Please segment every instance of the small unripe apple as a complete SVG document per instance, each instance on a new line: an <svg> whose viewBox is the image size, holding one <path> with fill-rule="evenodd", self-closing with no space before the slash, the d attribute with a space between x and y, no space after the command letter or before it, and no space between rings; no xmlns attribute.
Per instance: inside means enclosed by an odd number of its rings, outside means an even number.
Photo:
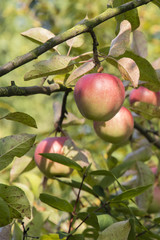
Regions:
<svg viewBox="0 0 160 240"><path fill-rule="evenodd" d="M127 108L123 107L122 107L118 113L111 119L108 121L94 121L94 128L96 133L99 137L105 141L116 144L119 144L124 142L129 138L133 131L134 123L134 121L131 113Z"/></svg>
<svg viewBox="0 0 160 240"><path fill-rule="evenodd" d="M121 80L115 76L105 73L91 73L93 74L88 74L84 76L79 79L75 86L74 93L75 100L78 108L81 114L86 118L92 120L101 121L105 121L110 119L118 112L122 105L124 101L125 95L125 90Z"/></svg>
<svg viewBox="0 0 160 240"><path fill-rule="evenodd" d="M54 176L65 176L69 174L71 170L70 169L70 168L59 163L53 161L49 159L47 159L41 155L39 154L42 153L55 153L62 154L63 156L63 151L62 149L65 143L68 139L67 137L48 137L40 142L37 146L34 155L34 159L36 164L43 174L49 178L51 178Z"/></svg>
<svg viewBox="0 0 160 240"><path fill-rule="evenodd" d="M141 102L148 103L156 106L160 106L160 92L154 92L142 86L138 87L140 88L134 89L132 90L129 97L130 104L134 104L133 103L138 101Z"/></svg>

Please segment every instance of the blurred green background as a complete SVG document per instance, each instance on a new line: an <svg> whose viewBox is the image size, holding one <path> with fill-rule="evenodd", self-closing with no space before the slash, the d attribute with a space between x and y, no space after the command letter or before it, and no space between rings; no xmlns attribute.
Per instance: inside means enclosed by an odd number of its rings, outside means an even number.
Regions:
<svg viewBox="0 0 160 240"><path fill-rule="evenodd" d="M43 27L53 32L55 35L68 29L87 16L90 18L94 17L106 10L107 6L106 0L95 1L89 0L79 0L75 1L71 0L12 0L1 0L0 13L0 65L4 64L18 56L23 55L37 46L37 45L24 38L20 33L34 27ZM37 140L43 138L52 132L54 127L53 124L54 115L53 108L53 102L59 101L61 104L63 93L53 94L51 96L39 95L24 97L20 97L0 98L0 117L11 111L21 111L29 114L36 120L38 128L36 130L14 122L5 120L1 120L0 125L0 137L4 137L8 135L21 133L24 132L38 134ZM148 42L148 60L151 62L158 58L160 54L160 50L159 46L160 42L160 13L158 8L151 3L138 9L141 22L140 28L144 33ZM98 141L93 131L92 124L90 121L86 121L86 124L82 126L72 126L67 129L70 135L74 140L79 141L80 146L96 152L97 146L101 151L104 147L104 143L102 141ZM8 86L12 80L19 86L30 86L40 84L40 79L38 79L26 82L23 79L25 73L30 70L35 62L51 57L51 53L47 52L38 58L38 60L33 61L17 69L2 77L1 78L1 86ZM111 41L115 36L116 20L111 18L110 20L102 24L95 28L95 32L99 43L99 48L110 45ZM79 48L75 48L71 50L71 55L74 56L92 50L92 40L89 34L84 34L84 44ZM67 109L81 118L81 116L77 110L73 97L73 93L71 93L68 100ZM60 54L67 54L68 50L68 44L64 43L59 46ZM105 67L105 70L111 73L115 71L112 67Z"/></svg>

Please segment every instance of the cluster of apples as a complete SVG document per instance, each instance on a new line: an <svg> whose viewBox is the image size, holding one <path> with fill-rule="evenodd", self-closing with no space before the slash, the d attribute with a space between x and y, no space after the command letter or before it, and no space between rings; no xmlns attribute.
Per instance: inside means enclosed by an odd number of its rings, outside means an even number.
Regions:
<svg viewBox="0 0 160 240"><path fill-rule="evenodd" d="M126 107L122 106L125 98L125 89L121 80L115 76L105 73L95 73L89 74L84 76L79 79L75 87L74 91L74 95L77 106L79 110L84 117L88 119L93 120L93 126L96 133L100 138L104 140L115 144L119 144L125 141L129 138L133 131L134 123L132 115L130 111Z"/></svg>
<svg viewBox="0 0 160 240"><path fill-rule="evenodd" d="M105 73L93 73L85 75L79 79L75 86L74 93L75 101L80 112L84 117L90 120L93 120L93 126L96 133L100 138L104 140L115 144L119 144L126 141L130 136L133 132L134 122L131 112L126 108L122 106L125 98L125 89L120 79L113 75ZM50 178L54 176L65 176L70 174L70 168L60 164L52 161L41 156L40 153L54 153L63 154L63 147L68 139L68 137L50 137L43 140L37 145L34 156L34 160L39 168L43 173L45 175ZM160 92L153 92L148 89L143 87L139 87L138 89L134 89L131 93L129 99L131 104L137 101L145 102L156 105L156 106L160 106Z"/></svg>

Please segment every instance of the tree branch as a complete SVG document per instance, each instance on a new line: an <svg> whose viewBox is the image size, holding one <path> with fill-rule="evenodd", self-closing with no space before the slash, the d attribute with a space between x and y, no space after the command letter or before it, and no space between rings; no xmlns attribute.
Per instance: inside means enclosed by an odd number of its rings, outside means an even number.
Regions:
<svg viewBox="0 0 160 240"><path fill-rule="evenodd" d="M53 38L49 39L48 41L29 52L21 56L20 56L9 62L0 67L0 76L2 76L19 67L37 58L42 54L54 47L64 42L69 39L86 32L89 32L94 28L105 21L118 15L148 3L152 1L153 0L134 0L132 1L124 4L116 8L108 8L106 11L92 19L85 19L80 22L77 25L70 29L65 32L58 35Z"/></svg>
<svg viewBox="0 0 160 240"><path fill-rule="evenodd" d="M159 137L155 136L151 136L151 133L150 135L147 129L145 129L137 123L135 121L134 125L134 129L135 127L142 135L146 137L148 141L154 145L159 149L160 149L160 144Z"/></svg>
<svg viewBox="0 0 160 240"><path fill-rule="evenodd" d="M68 94L73 90L71 88L67 88L69 89L66 89L64 94L63 99L62 105L60 118L59 118L58 122L55 123L55 127L56 133L58 132L62 132L62 125L64 119L65 119L67 112L68 114L66 107Z"/></svg>
<svg viewBox="0 0 160 240"><path fill-rule="evenodd" d="M65 91L67 88L63 86L56 83L54 83L48 86L39 86L23 87L19 87L12 82L11 85L12 86L2 87L0 89L0 97L4 97L19 96L27 96L37 94L43 94L50 95L54 92Z"/></svg>

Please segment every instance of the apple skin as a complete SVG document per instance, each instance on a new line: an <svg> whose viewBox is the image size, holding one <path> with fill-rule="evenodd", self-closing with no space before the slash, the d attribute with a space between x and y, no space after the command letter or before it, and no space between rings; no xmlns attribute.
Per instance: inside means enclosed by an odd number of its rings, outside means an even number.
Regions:
<svg viewBox="0 0 160 240"><path fill-rule="evenodd" d="M96 133L99 137L105 141L116 144L119 144L124 142L129 138L133 131L134 123L134 121L131 113L127 108L123 107L119 110L119 111L113 118L108 121L94 121L93 125Z"/></svg>
<svg viewBox="0 0 160 240"><path fill-rule="evenodd" d="M49 178L51 178L54 176L67 176L71 172L70 168L59 163L55 162L52 161L52 160L44 158L44 157L38 154L43 153L54 153L63 154L62 150L63 146L68 139L67 137L48 137L41 141L37 146L35 150L34 157L35 162L38 167L43 174Z"/></svg>
<svg viewBox="0 0 160 240"><path fill-rule="evenodd" d="M74 95L75 101L80 112L85 118L92 120L101 121L105 121L110 119L118 112L122 105L124 101L125 97L125 89L121 80L115 76L105 73L91 73L93 74L89 74L85 75L79 79L75 86L74 93Z"/></svg>
<svg viewBox="0 0 160 240"><path fill-rule="evenodd" d="M134 89L132 90L129 97L130 104L134 104L133 103L138 101L141 102L148 103L156 106L160 106L160 92L154 92L142 86L138 87L140 88Z"/></svg>

